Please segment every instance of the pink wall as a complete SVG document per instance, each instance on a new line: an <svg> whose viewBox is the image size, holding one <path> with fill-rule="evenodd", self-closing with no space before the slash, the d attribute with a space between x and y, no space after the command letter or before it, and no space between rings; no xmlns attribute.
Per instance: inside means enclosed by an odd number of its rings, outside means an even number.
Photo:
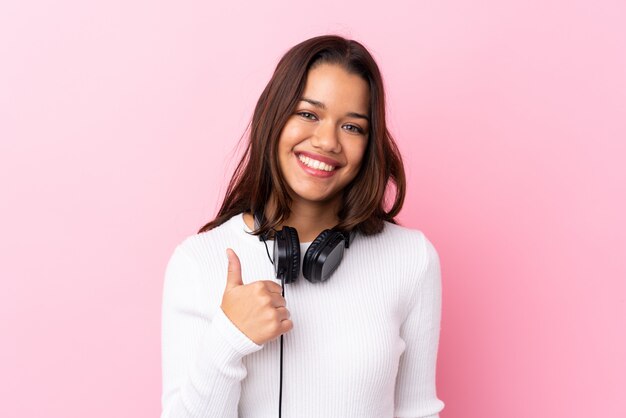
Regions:
<svg viewBox="0 0 626 418"><path fill-rule="evenodd" d="M387 82L391 128L405 156L410 183L401 222L424 231L438 248L442 263L444 298L437 381L439 397L446 403L442 418L626 417L626 221L626 4L622 1L438 1L366 3L362 1L264 2L230 5L205 2L123 1L91 2L4 1L0 7L0 185L1 231L0 354L2 417L156 417L160 411L160 307L164 268L174 246L215 214L237 154L235 146L279 57L292 45L308 37L332 31L362 41L376 56Z"/></svg>

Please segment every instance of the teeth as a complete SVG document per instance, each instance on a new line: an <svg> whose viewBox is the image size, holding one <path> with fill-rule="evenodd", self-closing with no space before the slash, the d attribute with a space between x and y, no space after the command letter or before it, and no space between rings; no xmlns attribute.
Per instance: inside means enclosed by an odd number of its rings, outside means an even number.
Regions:
<svg viewBox="0 0 626 418"><path fill-rule="evenodd" d="M336 168L323 162L312 159L303 155L299 155L298 158L306 165L310 167L318 170L327 171L329 172L334 170Z"/></svg>

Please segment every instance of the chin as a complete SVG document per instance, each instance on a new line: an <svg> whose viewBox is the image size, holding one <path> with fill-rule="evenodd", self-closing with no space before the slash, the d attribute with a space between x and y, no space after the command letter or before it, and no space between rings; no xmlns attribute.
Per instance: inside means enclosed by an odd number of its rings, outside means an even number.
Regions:
<svg viewBox="0 0 626 418"><path fill-rule="evenodd" d="M329 203L333 201L335 196L322 195L318 194L302 193L296 193L297 198L304 201L318 203Z"/></svg>

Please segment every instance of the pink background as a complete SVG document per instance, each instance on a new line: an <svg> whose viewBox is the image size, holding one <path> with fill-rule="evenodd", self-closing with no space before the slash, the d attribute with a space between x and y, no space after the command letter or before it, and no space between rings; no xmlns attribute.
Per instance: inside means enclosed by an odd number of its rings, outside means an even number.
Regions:
<svg viewBox="0 0 626 418"><path fill-rule="evenodd" d="M3 417L154 417L160 414L160 312L164 267L175 245L214 216L240 151L236 148L258 97L281 55L291 46L311 36L332 32L359 40L372 50L386 80L390 126L404 155L408 173L408 195L400 220L407 226L423 230L439 250L443 276L443 310L437 380L439 397L447 404L441 417L626 417L626 163L626 4L622 1L480 1L290 2L272 1L225 4L194 1L93 1L5 1L0 6L0 187L1 196L0 389Z"/></svg>

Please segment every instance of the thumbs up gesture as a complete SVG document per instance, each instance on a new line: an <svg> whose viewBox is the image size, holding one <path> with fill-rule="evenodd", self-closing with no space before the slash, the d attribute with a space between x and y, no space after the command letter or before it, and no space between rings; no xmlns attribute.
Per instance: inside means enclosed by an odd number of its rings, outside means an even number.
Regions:
<svg viewBox="0 0 626 418"><path fill-rule="evenodd" d="M281 293L281 286L274 282L269 280L258 281L244 285L242 280L240 260L232 249L226 249L228 260L228 269L226 287L222 299L221 308L234 325L256 344L261 345L289 331L294 327L290 319L290 314L286 307L286 302Z"/></svg>

